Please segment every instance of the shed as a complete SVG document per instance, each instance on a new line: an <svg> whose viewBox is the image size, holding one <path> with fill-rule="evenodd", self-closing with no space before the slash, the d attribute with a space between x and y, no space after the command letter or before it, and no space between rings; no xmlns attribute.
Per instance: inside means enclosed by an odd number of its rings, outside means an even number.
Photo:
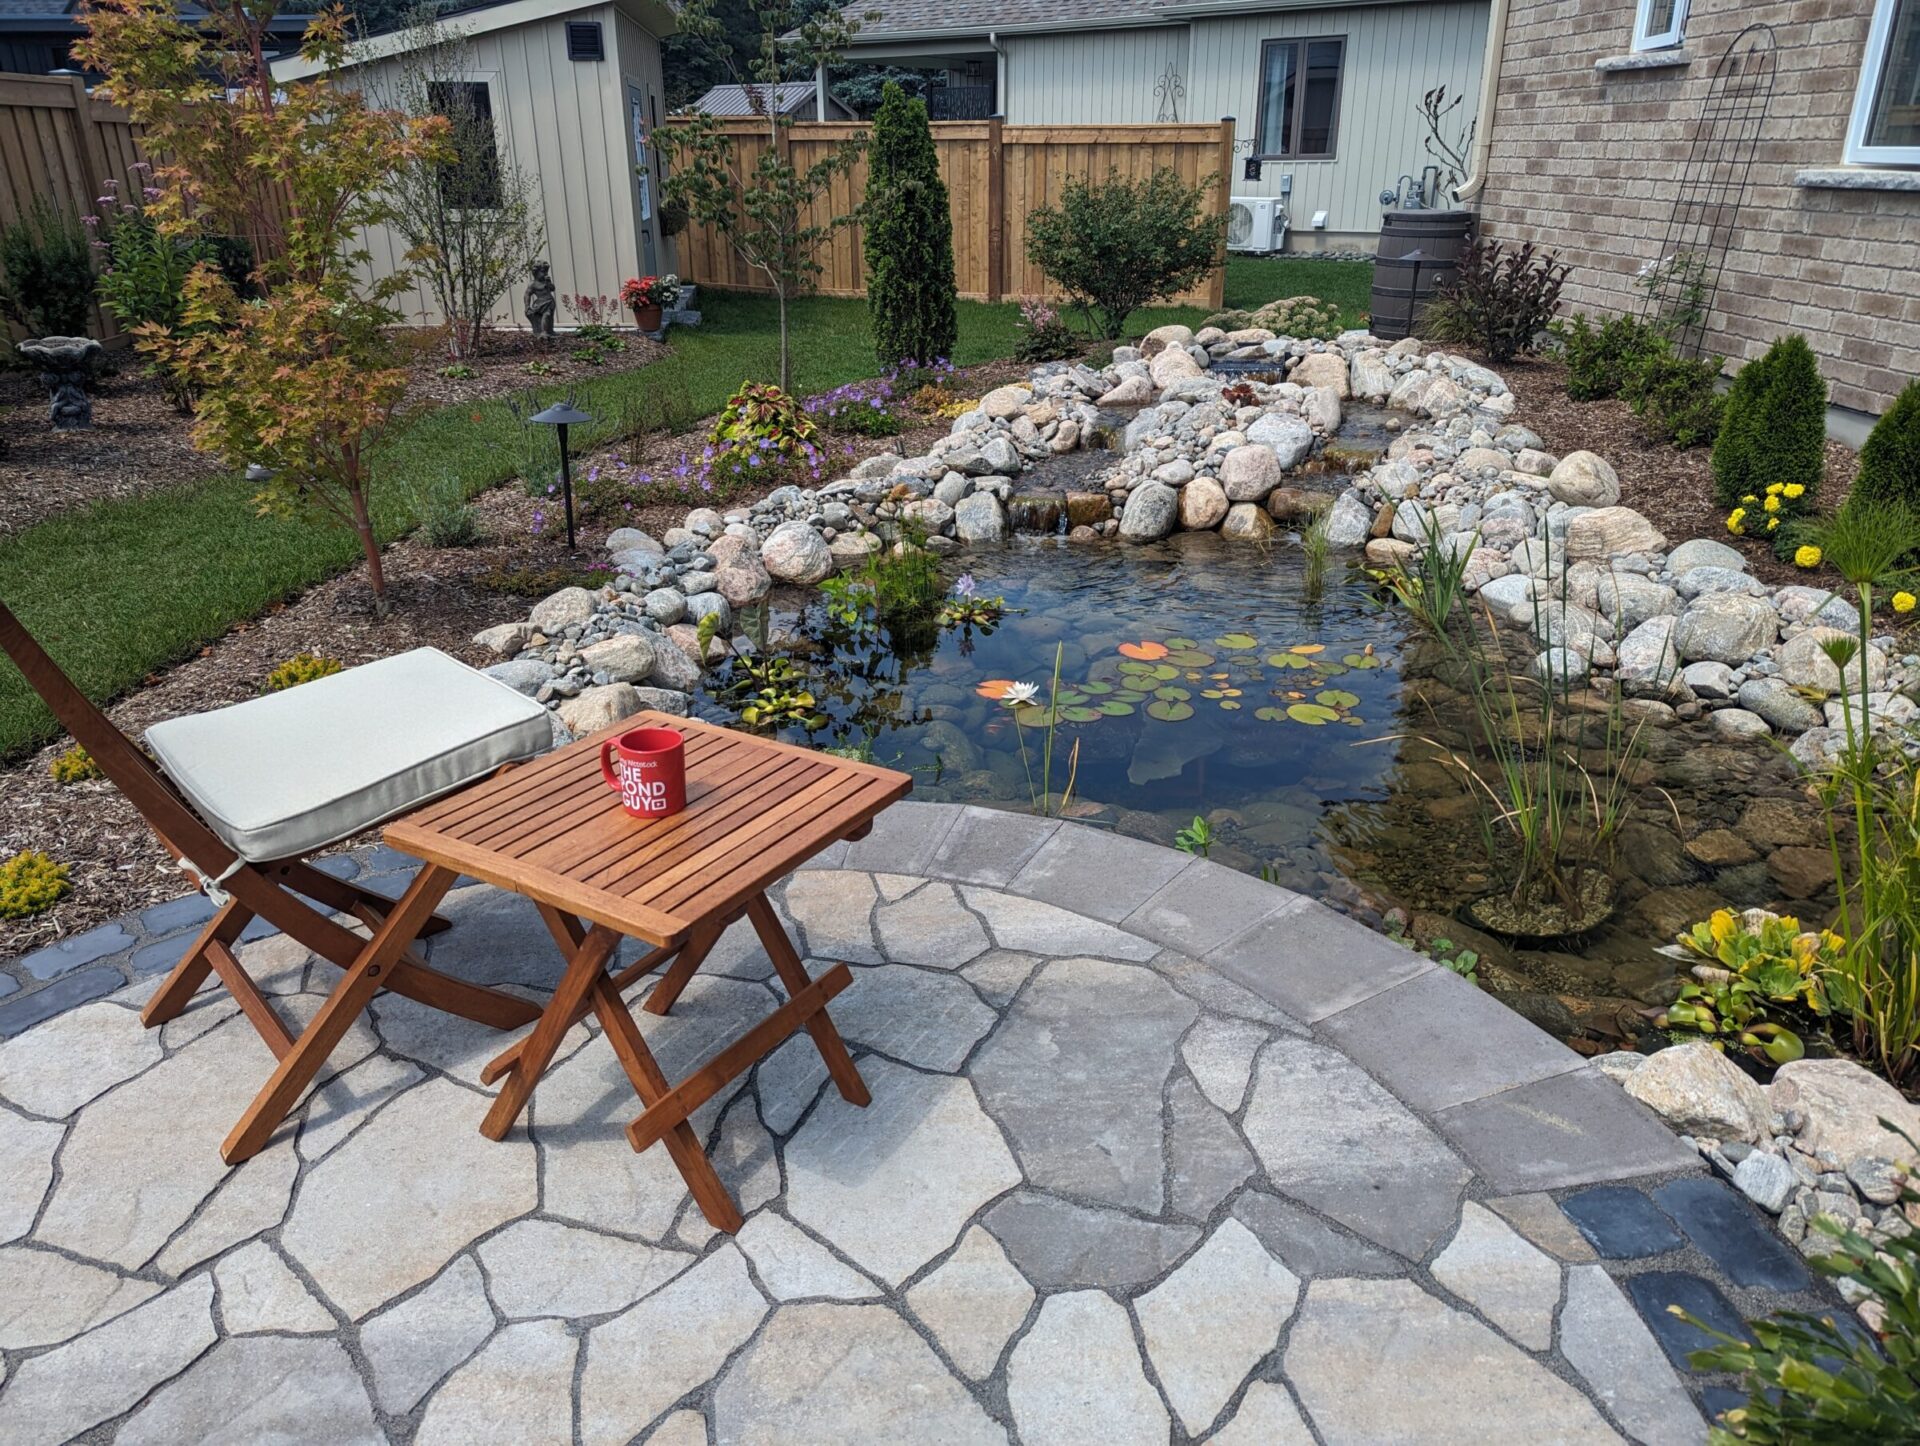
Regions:
<svg viewBox="0 0 1920 1446"><path fill-rule="evenodd" d="M674 13L665 0L500 0L447 12L435 24L465 34L473 61L465 80L484 89L482 112L491 117L498 154L533 180L544 207L548 256L559 295L615 296L626 278L676 270L672 242L659 229L654 133L666 117L659 41L675 29ZM371 92L395 83L411 31L379 34L351 45L346 64ZM404 266L406 242L389 228L375 228L365 239L369 280L393 274ZM430 325L444 321L428 289L418 285L397 303L410 320ZM498 325L523 325L522 284L515 284L494 319ZM273 65L277 80L305 78L317 68L297 57Z"/></svg>
<svg viewBox="0 0 1920 1446"><path fill-rule="evenodd" d="M819 90L813 81L784 81L774 88L778 115L801 120L849 121L859 119L851 109L827 93ZM769 87L762 85L723 84L714 86L692 105L693 110L721 117L738 118L764 114L763 105ZM819 113L822 103L826 109L824 114Z"/></svg>

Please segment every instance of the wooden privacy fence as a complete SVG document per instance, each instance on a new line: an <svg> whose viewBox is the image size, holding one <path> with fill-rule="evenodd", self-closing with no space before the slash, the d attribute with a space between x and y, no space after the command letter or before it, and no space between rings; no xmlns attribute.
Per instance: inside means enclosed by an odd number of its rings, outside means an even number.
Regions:
<svg viewBox="0 0 1920 1446"><path fill-rule="evenodd" d="M1222 214L1228 206L1234 125L1230 118L1215 124L1009 126L998 120L932 123L931 130L951 205L956 283L962 297L991 301L1052 290L1026 256L1027 216L1058 200L1068 179L1105 180L1111 170L1136 181L1165 166L1190 185L1212 178L1213 201ZM684 279L726 289L769 290L764 275L746 266L712 227L690 226L678 241ZM861 227L855 225L836 232L818 254L824 268L815 290L830 296L862 296L865 288ZM802 122L785 129L779 139L802 170L840 142L867 129L863 123ZM834 178L829 192L814 209L820 221L852 211L864 195L868 169L863 156L850 173ZM770 141L764 120L748 118L721 126L733 141L741 175L749 174ZM1224 302L1224 270L1217 267L1204 282L1176 300L1217 310Z"/></svg>
<svg viewBox="0 0 1920 1446"><path fill-rule="evenodd" d="M142 181L133 165L146 160L137 128L122 109L88 95L80 77L0 74L0 225L10 225L29 209L35 196L44 196L65 213L80 216L96 213L108 180L117 181L121 197L139 197ZM96 305L93 335L111 341L120 337L115 323Z"/></svg>

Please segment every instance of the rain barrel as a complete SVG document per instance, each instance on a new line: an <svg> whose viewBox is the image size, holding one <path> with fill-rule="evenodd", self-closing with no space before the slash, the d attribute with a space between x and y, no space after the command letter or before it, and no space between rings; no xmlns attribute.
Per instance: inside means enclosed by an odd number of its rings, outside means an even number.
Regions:
<svg viewBox="0 0 1920 1446"><path fill-rule="evenodd" d="M1394 341L1412 334L1416 319L1441 283L1456 275L1457 260L1473 233L1474 213L1469 211L1411 210L1394 209L1384 212L1372 283L1369 330L1377 337Z"/></svg>

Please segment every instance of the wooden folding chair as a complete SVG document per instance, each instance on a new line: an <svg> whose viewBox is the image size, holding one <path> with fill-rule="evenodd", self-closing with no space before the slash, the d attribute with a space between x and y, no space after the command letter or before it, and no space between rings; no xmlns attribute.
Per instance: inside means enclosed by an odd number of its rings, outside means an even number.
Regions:
<svg viewBox="0 0 1920 1446"><path fill-rule="evenodd" d="M381 988L504 1031L534 1023L542 1011L526 1000L449 976L426 965L412 947L417 938L447 929L449 922L433 912L455 876L425 869L397 900L328 874L306 862L324 843L272 860L247 858L203 818L180 789L91 703L32 638L5 604L0 602L0 645L53 713L147 822L164 846L219 908L141 1014L147 1028L163 1024L181 1013L211 971L220 979L278 1061L276 1070L222 1144L222 1156L230 1163L242 1162L264 1147L354 1021ZM258 916L342 970L344 974L306 1031L294 1036L233 952L240 934ZM307 900L355 917L371 932L365 940ZM525 728L515 738L492 740L489 747L527 756ZM410 807L451 790L442 787L401 804ZM347 837L381 820L369 817L348 832ZM486 766L489 773L510 759L498 758ZM320 689L331 679L303 686Z"/></svg>

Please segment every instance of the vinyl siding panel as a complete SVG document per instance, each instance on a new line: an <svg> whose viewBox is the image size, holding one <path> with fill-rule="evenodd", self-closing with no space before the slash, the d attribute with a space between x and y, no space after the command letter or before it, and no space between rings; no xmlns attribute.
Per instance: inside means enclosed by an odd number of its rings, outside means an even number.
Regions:
<svg viewBox="0 0 1920 1446"><path fill-rule="evenodd" d="M489 83L500 155L534 180L545 214L548 258L560 294L615 295L623 280L641 270L630 142L626 124L623 70L659 87L658 44L642 28L606 5L472 38L469 78ZM363 240L371 258L361 271L369 280L392 275L404 266L405 241L390 228L373 228ZM607 58L599 62L571 62L566 55L564 21L600 20ZM417 285L397 302L409 321L435 325L443 319L427 288ZM397 84L397 63L387 60L364 66L365 86L376 97ZM503 325L523 325L522 281L515 283L493 319ZM563 326L569 320L564 306L558 319Z"/></svg>
<svg viewBox="0 0 1920 1446"><path fill-rule="evenodd" d="M1237 118L1233 195L1280 195L1283 176L1292 175L1290 249L1310 250L1321 244L1355 245L1377 236L1380 220L1379 191L1395 187L1402 173L1418 173L1429 160L1424 150L1425 126L1418 109L1422 93L1439 83L1477 103L1486 36L1487 6L1483 0L1423 0L1419 3L1274 11L1242 17L1194 20L1189 47L1188 99L1183 118L1206 120L1231 115ZM1317 36L1346 37L1334 159L1265 161L1258 181L1244 179L1243 162L1254 153L1262 42ZM1318 237L1307 225L1317 209L1329 212L1327 231Z"/></svg>
<svg viewBox="0 0 1920 1446"><path fill-rule="evenodd" d="M1008 36L1001 41L1006 57L1006 123L1013 125L1052 124L1133 124L1218 118L1190 113L1185 99L1175 106L1156 92L1163 78L1170 75L1186 85L1188 36L1186 27L1071 32L1044 36Z"/></svg>

